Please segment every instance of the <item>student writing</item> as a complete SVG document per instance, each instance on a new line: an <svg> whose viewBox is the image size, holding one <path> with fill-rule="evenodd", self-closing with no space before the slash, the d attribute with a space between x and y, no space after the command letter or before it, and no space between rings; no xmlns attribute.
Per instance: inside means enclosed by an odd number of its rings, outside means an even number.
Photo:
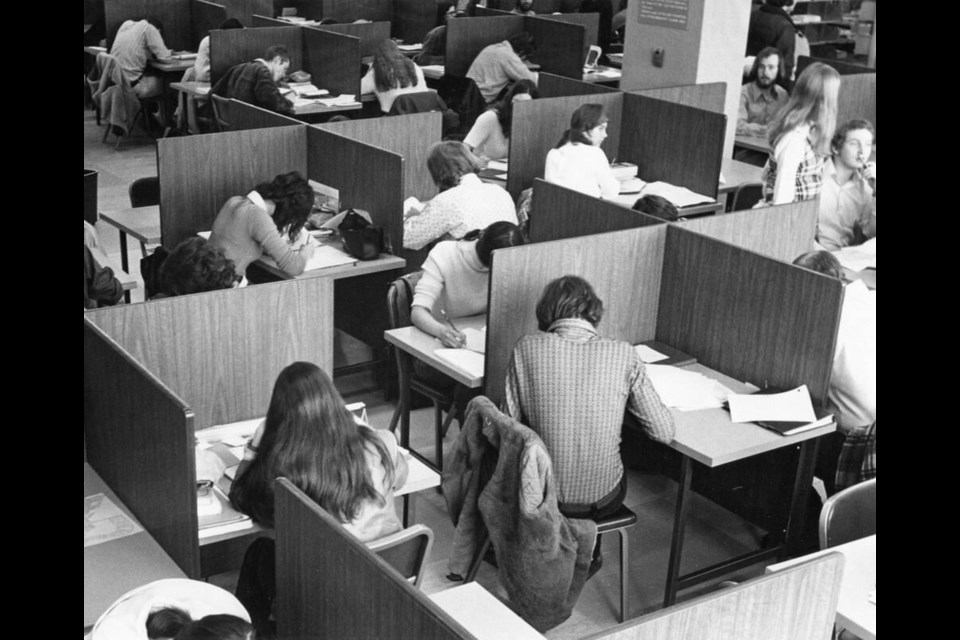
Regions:
<svg viewBox="0 0 960 640"><path fill-rule="evenodd" d="M564 133L556 147L548 152L545 169L545 180L592 196L610 199L619 194L619 184L611 169L606 155L600 146L607 137L608 118L601 104L583 104L575 111L571 118L570 128Z"/></svg>

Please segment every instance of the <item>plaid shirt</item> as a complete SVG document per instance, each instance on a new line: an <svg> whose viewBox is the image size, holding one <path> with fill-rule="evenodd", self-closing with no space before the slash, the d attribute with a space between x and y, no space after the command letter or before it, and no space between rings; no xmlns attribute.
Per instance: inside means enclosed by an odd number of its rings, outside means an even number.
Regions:
<svg viewBox="0 0 960 640"><path fill-rule="evenodd" d="M625 408L636 416L649 436L659 442L669 442L674 438L675 427L672 415L662 402L648 378L645 367L633 348L623 341L601 338L589 322L579 319L564 319L554 323L548 332L524 336L515 345L506 376L506 413L531 427L543 439L554 464L560 503L593 504L608 494L619 484L623 471L620 452L621 431Z"/></svg>
<svg viewBox="0 0 960 640"><path fill-rule="evenodd" d="M821 190L823 168L825 159L816 153L808 137L809 127L803 126L783 135L770 156L763 172L765 201L772 204L784 204L797 201L813 199L819 196ZM777 177L785 158L798 157L793 183L777 184ZM793 168L793 162L788 160L789 168Z"/></svg>
<svg viewBox="0 0 960 640"><path fill-rule="evenodd" d="M877 441L876 443L876 421L869 426L854 430L847 434L840 453L835 481L835 490L838 492L843 489L872 478L876 478L876 457Z"/></svg>
<svg viewBox="0 0 960 640"><path fill-rule="evenodd" d="M284 113L293 113L293 104L279 93L279 89L273 79L270 71L262 60L259 59L253 62L243 63L234 66L219 80L212 90L213 94L242 101L274 111Z"/></svg>

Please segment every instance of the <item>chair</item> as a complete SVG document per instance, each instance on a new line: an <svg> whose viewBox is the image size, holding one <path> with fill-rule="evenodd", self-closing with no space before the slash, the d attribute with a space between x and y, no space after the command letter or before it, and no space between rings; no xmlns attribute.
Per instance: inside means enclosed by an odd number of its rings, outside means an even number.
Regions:
<svg viewBox="0 0 960 640"><path fill-rule="evenodd" d="M403 530L371 542L367 543L368 548L377 554L395 569L409 582L418 587L423 576L423 570L426 565L433 542L433 533L431 529L421 524L417 524Z"/></svg>
<svg viewBox="0 0 960 640"><path fill-rule="evenodd" d="M400 389L409 384L410 390L430 399L434 405L435 415L436 458L438 469L442 469L442 450L443 438L450 423L455 416L453 392L441 389L409 372L411 378L407 380L408 372L404 370L401 351L394 349L397 366ZM417 283L422 275L422 271L405 275L391 283L387 292L388 321L391 329L411 326L410 313L413 294ZM390 422L389 429L395 431L403 411L410 411L401 398ZM443 420L442 413L444 407L448 408L447 418Z"/></svg>
<svg viewBox="0 0 960 640"><path fill-rule="evenodd" d="M738 186L731 201L732 203L727 211L740 211L750 209L762 198L763 183L746 183Z"/></svg>
<svg viewBox="0 0 960 640"><path fill-rule="evenodd" d="M128 189L128 194L130 202L130 206L134 208L152 206L160 204L160 196L159 181L158 177L152 176L138 179L131 183ZM141 241L141 256L148 256L145 243Z"/></svg>
<svg viewBox="0 0 960 640"><path fill-rule="evenodd" d="M876 523L876 478L848 488L830 497L822 507L819 522L819 538L821 550L875 534L877 530Z"/></svg>
<svg viewBox="0 0 960 640"><path fill-rule="evenodd" d="M103 118L106 124L102 142L106 143L109 133L115 128L123 132L122 136L118 132L115 147L118 150L123 136L128 136L139 122L143 119L145 131L150 135L149 118L144 115L147 108L152 105L162 110L163 106L163 94L142 98L135 93L115 57L107 53L99 53L94 66L87 77L87 82L98 113L98 125Z"/></svg>
<svg viewBox="0 0 960 640"><path fill-rule="evenodd" d="M442 127L442 136L457 130L460 124L460 119L456 112L449 108L436 91L426 91L401 95L396 98L388 115L401 115L415 113L423 113L437 111L441 113L443 118Z"/></svg>
<svg viewBox="0 0 960 640"><path fill-rule="evenodd" d="M219 95L210 93L211 103L214 115L215 124L218 132L226 132L231 130L231 126L229 120L230 107L229 103L229 99Z"/></svg>

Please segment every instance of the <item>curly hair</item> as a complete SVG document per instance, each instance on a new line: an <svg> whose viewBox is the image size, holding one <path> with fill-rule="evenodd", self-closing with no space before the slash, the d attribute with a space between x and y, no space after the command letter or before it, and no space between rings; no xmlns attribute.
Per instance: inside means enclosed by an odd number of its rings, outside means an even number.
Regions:
<svg viewBox="0 0 960 640"><path fill-rule="evenodd" d="M162 293L175 296L231 288L240 278L236 272L233 261L225 257L222 250L215 248L204 239L199 237L190 237L180 243L162 263L159 274Z"/></svg>
<svg viewBox="0 0 960 640"><path fill-rule="evenodd" d="M314 191L307 181L297 171L276 176L272 182L259 184L254 188L263 198L274 202L276 208L273 214L273 219L281 235L286 233L291 242L295 241L308 218L314 203Z"/></svg>

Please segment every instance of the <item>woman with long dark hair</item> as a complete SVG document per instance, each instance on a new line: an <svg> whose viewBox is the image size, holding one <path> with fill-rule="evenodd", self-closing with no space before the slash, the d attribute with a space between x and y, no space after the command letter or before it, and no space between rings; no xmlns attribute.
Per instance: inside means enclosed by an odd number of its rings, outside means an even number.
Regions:
<svg viewBox="0 0 960 640"><path fill-rule="evenodd" d="M428 91L422 69L403 54L393 40L386 39L379 44L375 52L372 66L361 80L360 94L375 93L383 113L389 113L395 99L400 95Z"/></svg>
<svg viewBox="0 0 960 640"><path fill-rule="evenodd" d="M276 478L284 476L343 524L346 529L363 541L371 541L398 531L402 528L394 506L394 491L406 482L407 466L392 432L375 430L359 423L346 408L342 398L326 373L312 363L294 362L280 373L274 387L266 418L252 439L230 492L230 500L238 510L248 514L258 523L272 527L274 522L273 484Z"/></svg>
<svg viewBox="0 0 960 640"><path fill-rule="evenodd" d="M549 151L546 159L545 180L589 195L611 199L619 194L619 183L610 168L608 158L600 146L607 136L607 128L608 118L602 105L588 103L580 106L571 117L570 129L566 130L554 149Z"/></svg>
<svg viewBox="0 0 960 640"><path fill-rule="evenodd" d="M529 80L520 80L508 87L500 100L479 116L463 142L479 157L494 160L506 158L509 151L509 141L511 133L513 106L517 102L538 98L537 86Z"/></svg>

